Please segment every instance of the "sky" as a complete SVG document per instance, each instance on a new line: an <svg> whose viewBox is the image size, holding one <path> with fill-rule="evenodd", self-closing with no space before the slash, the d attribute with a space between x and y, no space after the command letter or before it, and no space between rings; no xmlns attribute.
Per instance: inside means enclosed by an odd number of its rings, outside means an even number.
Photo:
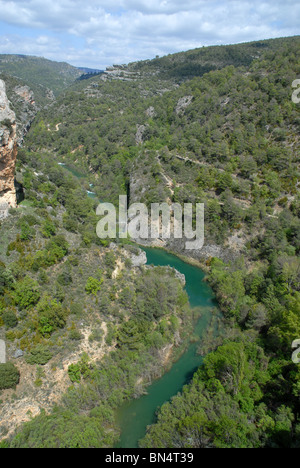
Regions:
<svg viewBox="0 0 300 468"><path fill-rule="evenodd" d="M0 0L0 54L21 54L41 56L51 60L64 61L73 65L101 69L113 64L124 64L139 60L143 60L209 45L232 44L256 40L299 35L300 25L300 0L119 0Z"/></svg>

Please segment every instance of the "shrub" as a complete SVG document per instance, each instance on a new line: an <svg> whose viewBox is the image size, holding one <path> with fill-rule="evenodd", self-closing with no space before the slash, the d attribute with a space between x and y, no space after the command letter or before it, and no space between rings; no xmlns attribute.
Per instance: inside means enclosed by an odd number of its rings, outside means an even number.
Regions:
<svg viewBox="0 0 300 468"><path fill-rule="evenodd" d="M30 214L26 214L28 215L23 215L21 219L21 222L24 221L30 226L34 226L40 224L36 217Z"/></svg>
<svg viewBox="0 0 300 468"><path fill-rule="evenodd" d="M55 235L56 233L56 227L53 222L47 219L48 220L45 220L42 226L42 235L47 238L51 238L50 237Z"/></svg>
<svg viewBox="0 0 300 468"><path fill-rule="evenodd" d="M20 375L19 370L11 363L7 363L5 364L0 364L0 390L15 388L18 383L19 383Z"/></svg>
<svg viewBox="0 0 300 468"><path fill-rule="evenodd" d="M6 327L7 328L13 328L17 326L18 322L18 320L15 313L12 311L9 310L4 312L2 317L4 324Z"/></svg>
<svg viewBox="0 0 300 468"><path fill-rule="evenodd" d="M81 380L81 378L86 379L92 375L92 373L94 366L90 364L88 355L84 352L79 362L75 364L71 364L68 368L68 374L71 381L73 383L77 382L78 384Z"/></svg>
<svg viewBox="0 0 300 468"><path fill-rule="evenodd" d="M0 126L3 126L7 127L7 128L10 132L11 133L13 129L13 125L11 120L8 118L4 119L4 120L0 122Z"/></svg>
<svg viewBox="0 0 300 468"><path fill-rule="evenodd" d="M78 303L72 303L70 307L70 313L73 315L79 316L82 315L84 308L82 304Z"/></svg>
<svg viewBox="0 0 300 468"><path fill-rule="evenodd" d="M59 284L61 284L63 286L67 286L73 282L72 276L71 275L68 271L64 271L59 275L58 276L57 280Z"/></svg>
<svg viewBox="0 0 300 468"><path fill-rule="evenodd" d="M42 344L38 344L35 348L31 350L30 354L26 358L26 362L33 365L36 364L41 365L45 365L53 356L49 349L43 345Z"/></svg>
<svg viewBox="0 0 300 468"><path fill-rule="evenodd" d="M91 277L89 277L86 284L85 289L88 294L92 294L96 296L98 291L100 291L103 280L99 280L95 278Z"/></svg>
<svg viewBox="0 0 300 468"><path fill-rule="evenodd" d="M5 289L6 288L7 288L11 289L14 283L14 278L11 272L4 267L6 266L2 264L2 266L0 263L0 294L3 294Z"/></svg>
<svg viewBox="0 0 300 468"><path fill-rule="evenodd" d="M52 240L56 246L60 247L65 255L68 253L69 245L64 235L60 234L58 235L56 235Z"/></svg>
<svg viewBox="0 0 300 468"><path fill-rule="evenodd" d="M26 277L22 280L14 285L15 290L13 295L16 303L19 308L23 310L35 305L38 301L40 297L38 283L34 280L29 277Z"/></svg>
<svg viewBox="0 0 300 468"><path fill-rule="evenodd" d="M88 339L90 343L91 342L95 341L98 342L102 342L103 334L103 330L100 328L93 330L91 334Z"/></svg>
<svg viewBox="0 0 300 468"><path fill-rule="evenodd" d="M31 239L35 236L35 232L33 228L30 227L27 223L23 222L21 226L21 233L20 238L22 241L26 241Z"/></svg>
<svg viewBox="0 0 300 468"><path fill-rule="evenodd" d="M70 329L69 335L69 339L73 341L80 341L83 337L83 335L76 329L72 329L71 331Z"/></svg>
<svg viewBox="0 0 300 468"><path fill-rule="evenodd" d="M61 304L47 296L44 296L41 300L37 308L37 310L39 317L39 331L42 335L46 337L51 336L52 332L60 328L64 328L66 322L67 312Z"/></svg>
<svg viewBox="0 0 300 468"><path fill-rule="evenodd" d="M76 383L75 382L79 383L81 379L81 375L80 366L79 364L71 364L68 368L68 374L70 379L72 383Z"/></svg>

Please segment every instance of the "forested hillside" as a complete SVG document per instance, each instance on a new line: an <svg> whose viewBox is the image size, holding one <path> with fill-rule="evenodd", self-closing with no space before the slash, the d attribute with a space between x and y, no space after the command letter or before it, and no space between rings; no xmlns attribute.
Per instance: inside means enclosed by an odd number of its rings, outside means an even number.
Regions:
<svg viewBox="0 0 300 468"><path fill-rule="evenodd" d="M300 367L292 362L292 341L300 338L300 250L299 140L300 106L292 102L292 82L300 76L300 37L232 46L203 48L150 61L134 63L76 83L63 92L54 104L38 114L19 154L17 180L24 188L25 200L1 226L0 312L2 323L0 331L11 343L11 355L19 348L24 354L21 370L31 384L30 394L36 396L35 388L42 389L42 406L47 410L19 428L2 425L3 444L12 447L101 447L114 445L119 435L114 413L121 403L141 394L152 379L164 372L164 348L173 346L173 358L180 353L191 329L195 312L190 309L182 285L171 270L157 268L134 269L131 262L135 247L127 243L110 246L96 237L96 202L84 194L92 183L97 199L117 203L119 194L127 194L131 202L205 203L205 246L202 252L191 254L207 270L207 279L215 292L224 320L217 338L199 344L199 353L206 355L204 363L183 391L162 407L157 420L140 443L141 447L252 447L300 447L299 401L300 391ZM65 163L85 176L76 180L57 163ZM186 256L180 243L170 240L164 247ZM13 391L5 390L1 412L8 420L7 405ZM63 384L52 395L59 374ZM26 394L18 393L20 403Z"/></svg>
<svg viewBox="0 0 300 468"><path fill-rule="evenodd" d="M93 177L97 194L100 199L114 202L133 185L135 195L141 202L161 201L169 198L176 202L201 201L206 204L206 242L241 250L261 230L265 222L274 219L287 208L297 205L298 162L299 142L297 136L299 121L299 109L291 100L293 79L299 75L299 38L263 42L263 47L255 47L260 51L248 67L231 66L185 81L180 85L148 73L151 63L141 66L140 73L129 78L111 76L92 79L77 85L61 96L56 105L40 115L26 142L32 151L41 149L54 152L58 161L63 161L81 168ZM233 46L231 53L239 66L239 58L243 51L253 50L253 46ZM213 62L215 55L219 56L219 48L207 48L206 55ZM177 63L179 59L176 55L166 59ZM184 63L189 63L189 52Z"/></svg>
<svg viewBox="0 0 300 468"><path fill-rule="evenodd" d="M75 80L81 76L81 71L65 63L54 62L42 58L22 55L0 55L0 78L5 82L7 94L17 118L17 128L19 144L22 144L23 138L27 132L38 111L52 104L60 93L71 85Z"/></svg>
<svg viewBox="0 0 300 468"><path fill-rule="evenodd" d="M234 45L205 47L175 54L173 54L152 60L137 62L129 65L129 70L136 70L157 75L161 78L165 78L173 80L176 82L182 82L191 79L195 77L199 77L211 71L221 69L231 65L238 67L244 66L248 67L256 60L261 58L266 52L277 51L282 46L283 42L281 39L274 39ZM290 43L298 38L285 39L285 44Z"/></svg>
<svg viewBox="0 0 300 468"><path fill-rule="evenodd" d="M109 446L117 440L118 432L114 412L124 401L142 394L147 385L164 371L165 352L174 346L178 354L192 328L193 315L181 282L172 269L156 268L134 267L139 252L136 247L125 244L119 246L100 241L96 235L95 200L90 199L76 179L44 155L25 154L20 151L18 165L19 177L26 190L26 198L1 226L0 273L1 296L0 303L1 322L0 337L6 340L9 362L0 366L6 373L1 381L1 437L12 434L21 422L39 413L40 407L48 412L57 407L49 418L44 412L11 442L11 446L33 447L44 446L74 447ZM17 415L12 420L12 411Z"/></svg>
<svg viewBox="0 0 300 468"><path fill-rule="evenodd" d="M82 74L80 70L66 63L52 61L39 57L20 55L0 55L0 73L5 73L8 75L19 78L25 81L29 86L39 88L43 87L53 91L54 94L57 95L73 83Z"/></svg>

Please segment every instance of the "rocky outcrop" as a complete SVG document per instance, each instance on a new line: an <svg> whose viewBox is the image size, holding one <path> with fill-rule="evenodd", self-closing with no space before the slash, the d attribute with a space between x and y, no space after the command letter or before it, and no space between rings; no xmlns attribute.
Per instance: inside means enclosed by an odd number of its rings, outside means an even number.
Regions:
<svg viewBox="0 0 300 468"><path fill-rule="evenodd" d="M139 267L145 265L147 262L147 257L145 252L140 249L138 255L133 255L131 256L132 266L135 267Z"/></svg>
<svg viewBox="0 0 300 468"><path fill-rule="evenodd" d="M5 218L8 214L9 208L16 207L16 193L14 181L17 152L16 120L15 113L10 108L10 104L8 100L4 81L0 80L0 219Z"/></svg>
<svg viewBox="0 0 300 468"><path fill-rule="evenodd" d="M186 108L190 105L193 99L193 96L187 96L180 98L177 104L175 111L177 115L184 112Z"/></svg>
<svg viewBox="0 0 300 468"><path fill-rule="evenodd" d="M150 106L146 111L146 115L151 118L155 117L157 115L154 107L152 106Z"/></svg>
<svg viewBox="0 0 300 468"><path fill-rule="evenodd" d="M28 86L24 85L24 86L19 85L14 88L8 96L11 101L14 105L14 109L16 113L17 131L17 142L18 146L22 146L25 136L29 130L32 123L39 109L36 103L34 94L32 90Z"/></svg>
<svg viewBox="0 0 300 468"><path fill-rule="evenodd" d="M16 86L14 90L17 95L21 97L24 101L32 105L36 104L35 103L35 100L33 91L27 86Z"/></svg>
<svg viewBox="0 0 300 468"><path fill-rule="evenodd" d="M137 130L136 134L135 139L137 145L143 144L144 140L144 133L146 129L146 126L142 125L137 125Z"/></svg>
<svg viewBox="0 0 300 468"><path fill-rule="evenodd" d="M112 79L126 81L136 81L139 77L140 79L140 73L137 71L129 70L127 65L115 65L111 66L106 68L106 69L101 76L101 79L105 81L108 79Z"/></svg>

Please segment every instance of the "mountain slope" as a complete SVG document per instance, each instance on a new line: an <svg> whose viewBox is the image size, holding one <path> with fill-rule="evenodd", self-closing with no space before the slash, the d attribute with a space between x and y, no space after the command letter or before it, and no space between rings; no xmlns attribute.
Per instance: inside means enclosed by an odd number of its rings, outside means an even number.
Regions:
<svg viewBox="0 0 300 468"><path fill-rule="evenodd" d="M56 155L57 160L75 164L94 178L95 190L99 198L116 202L119 194L130 191L131 201L142 201L148 203L152 201L203 201L207 208L207 244L231 247L239 252L251 238L253 216L259 224L259 213L264 212L268 220L296 201L299 145L297 130L299 123L299 110L291 100L291 84L300 71L298 60L300 42L299 37L264 42L260 45L227 46L228 56L236 57L236 49L247 57L254 46L260 52L247 67L231 65L185 81L181 84L174 84L173 78L161 80L160 75L149 76L148 67L144 74L142 62L140 72L130 77L108 73L107 78L102 76L74 86L58 99L57 103L39 116L26 142L32 150L44 149ZM198 57L209 56L211 62L219 60L219 47L193 53ZM188 63L191 52L179 54L180 61ZM167 63L162 59L162 73L166 74ZM238 65L244 60L237 59Z"/></svg>
<svg viewBox="0 0 300 468"><path fill-rule="evenodd" d="M41 86L50 89L56 97L60 93L78 78L82 74L80 70L66 63L52 61L39 57L19 55L0 55L0 72L20 78L26 82L30 86Z"/></svg>
<svg viewBox="0 0 300 468"><path fill-rule="evenodd" d="M113 245L96 237L96 201L85 197L91 183L99 199L117 204L119 194L127 194L130 202L205 203L205 248L199 252L187 253L180 241L165 241L164 246L178 253L200 259L224 317L221 328L213 321L204 341L199 343L198 352L207 357L190 384L159 411L158 418L140 444L148 448L251 447L299 447L299 429L300 367L291 360L292 342L300 337L300 288L299 105L292 102L292 82L300 76L300 37L234 46L196 50L152 61L113 67L103 75L78 82L63 92L53 104L39 113L19 154L17 180L24 186L25 200L1 228L0 313L3 324L0 331L10 342L8 355L27 377L26 386L17 388L20 400L13 403L27 411L28 391L32 402L37 393L48 412L40 414L14 434L15 427L3 428L3 437L9 431L6 443L12 447L79 447L112 446L118 436L115 414L122 403L143 393L140 384L162 370L161 359L164 346L173 345L176 349L192 325L192 317L181 287L165 269L133 271L127 246L115 238ZM59 165L62 161L85 176L74 180ZM11 390L2 409L6 421L10 421L9 400ZM25 355L19 362L12 356L20 347ZM96 340L105 356L98 363ZM91 361L78 355L83 348L92 357ZM64 385L52 389L59 375ZM54 396L59 407L51 412ZM65 393L70 378L75 385Z"/></svg>
<svg viewBox="0 0 300 468"><path fill-rule="evenodd" d="M293 37L257 41L233 45L211 46L173 54L159 58L132 63L128 65L128 69L132 71L138 71L144 74L156 75L162 79L170 79L179 82L185 81L197 76L201 76L210 71L221 69L231 65L238 67L244 66L249 67L253 61L258 60L268 52L277 51L283 47L293 48L295 42L299 40L298 36Z"/></svg>

